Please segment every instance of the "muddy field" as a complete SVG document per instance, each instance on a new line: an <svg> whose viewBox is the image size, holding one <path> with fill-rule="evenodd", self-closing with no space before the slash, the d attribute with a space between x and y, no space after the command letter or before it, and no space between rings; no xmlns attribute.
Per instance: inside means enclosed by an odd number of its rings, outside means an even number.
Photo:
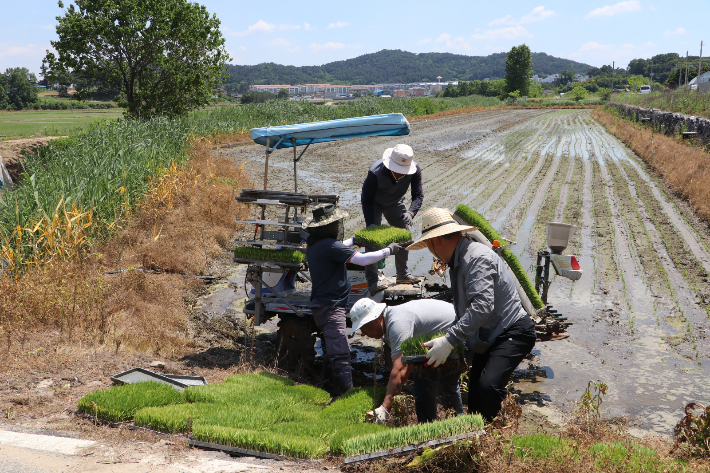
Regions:
<svg viewBox="0 0 710 473"><path fill-rule="evenodd" d="M516 384L524 392L539 391L538 399L547 399L564 410L571 410L590 380L601 380L610 386L602 408L605 416L628 416L637 427L668 435L681 416L684 405L692 400L707 403L710 343L707 330L710 314L710 256L707 226L699 223L683 202L677 202L647 170L641 161L592 119L589 110L501 110L413 123L410 136L393 138L371 138L315 145L306 152L298 167L299 192L340 194L340 204L352 214L347 223L350 234L364 224L359 204L361 185L372 162L380 157L384 149L402 141L412 146L423 172L425 197L423 210L438 205L452 209L461 202L481 212L501 234L517 242L512 248L532 276L536 253L545 247L545 221L561 221L578 225L582 229L566 252L577 254L585 273L577 283L556 276L550 289L549 302L573 322L566 340L537 343L531 368L547 377ZM251 143L216 151L242 165L254 183L263 183L264 148ZM294 190L291 150L280 150L271 155L268 189ZM422 276L430 269L431 255L426 250L410 253L410 269ZM421 228L421 212L414 225ZM386 273L394 271L390 261ZM243 301L243 290L236 291Z"/></svg>

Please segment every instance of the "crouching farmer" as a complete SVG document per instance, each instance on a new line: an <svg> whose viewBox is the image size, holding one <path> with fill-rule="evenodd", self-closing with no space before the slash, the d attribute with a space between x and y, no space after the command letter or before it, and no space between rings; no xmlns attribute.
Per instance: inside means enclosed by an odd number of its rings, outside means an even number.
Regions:
<svg viewBox="0 0 710 473"><path fill-rule="evenodd" d="M437 399L440 393L445 408L452 408L458 416L464 414L459 388L459 378L464 369L462 365L445 366L439 369L419 368L413 370L412 365L402 363L401 343L410 337L444 331L455 322L455 312L451 303L435 300L418 300L390 307L367 298L362 298L355 303L350 312L350 316L352 323L351 334L359 329L363 335L376 339L384 339L391 348L393 367L390 374L385 397L381 406L366 414L377 423L385 423L390 414L393 398L411 375L414 384L416 416L419 423L431 422L437 419Z"/></svg>
<svg viewBox="0 0 710 473"><path fill-rule="evenodd" d="M348 262L362 266L374 263L401 250L395 243L381 250L368 253L361 253L352 248L353 242L352 238L342 242L344 230L343 219L349 215L346 211L337 208L332 204L321 204L312 209L313 218L304 219L302 226L308 233L306 254L312 285L310 307L316 324L324 335L323 342L324 378L328 392L334 397L338 397L353 387L351 369L350 351L347 338L346 317L346 309L351 287L346 268Z"/></svg>
<svg viewBox="0 0 710 473"><path fill-rule="evenodd" d="M431 208L423 216L421 238L406 248L412 250L427 248L438 259L448 265L457 321L446 331L446 335L425 343L430 349L426 356L430 366L436 367L448 357L454 346L464 342L474 354L469 374L468 413L479 412L488 423L497 416L506 393L506 387L512 373L520 362L534 347L536 336L534 323L522 306L516 288L513 276L500 256L488 247L470 239L461 232L474 231L474 227L459 225L447 209Z"/></svg>

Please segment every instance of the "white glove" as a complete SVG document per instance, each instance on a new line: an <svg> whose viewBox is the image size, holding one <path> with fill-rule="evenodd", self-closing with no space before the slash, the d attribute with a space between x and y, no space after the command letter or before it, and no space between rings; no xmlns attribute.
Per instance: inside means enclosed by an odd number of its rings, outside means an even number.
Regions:
<svg viewBox="0 0 710 473"><path fill-rule="evenodd" d="M427 342L423 343L423 347L431 347L426 355L427 363L426 361L425 366L437 367L446 360L453 349L453 346L447 341L445 336L435 338Z"/></svg>
<svg viewBox="0 0 710 473"><path fill-rule="evenodd" d="M354 244L354 238L352 237L345 240L343 240L343 244L347 247L352 247Z"/></svg>
<svg viewBox="0 0 710 473"><path fill-rule="evenodd" d="M386 408L385 409L382 405L373 411L366 412L366 414L369 420L373 420L377 424L385 424L390 415Z"/></svg>

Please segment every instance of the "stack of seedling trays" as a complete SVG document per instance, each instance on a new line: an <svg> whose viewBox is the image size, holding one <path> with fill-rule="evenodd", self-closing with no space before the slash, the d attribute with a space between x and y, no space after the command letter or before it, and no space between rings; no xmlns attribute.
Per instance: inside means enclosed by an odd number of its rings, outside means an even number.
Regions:
<svg viewBox="0 0 710 473"><path fill-rule="evenodd" d="M355 388L333 402L327 392L309 385L297 385L291 380L266 372L261 373L231 375L223 383L186 387L183 393L165 384L148 382L119 386L89 394L79 401L79 411L113 422L131 422L136 426L167 434L186 435L191 446L221 450L233 454L273 458L320 459L330 456L347 457L346 462L360 461L398 453L404 453L435 444L448 443L480 431L484 423L479 415L464 415L430 423L399 428L365 422L365 413L381 403L385 388Z"/></svg>

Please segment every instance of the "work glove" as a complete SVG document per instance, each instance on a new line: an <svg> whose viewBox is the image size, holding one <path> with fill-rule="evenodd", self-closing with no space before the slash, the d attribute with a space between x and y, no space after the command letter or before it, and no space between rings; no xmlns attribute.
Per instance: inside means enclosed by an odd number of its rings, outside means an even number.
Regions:
<svg viewBox="0 0 710 473"><path fill-rule="evenodd" d="M381 405L381 406L374 410L375 411L370 411L366 413L368 420L374 421L374 423L379 424L385 424L390 415L389 411Z"/></svg>
<svg viewBox="0 0 710 473"><path fill-rule="evenodd" d="M453 346L446 340L445 335L441 337L435 338L427 342L423 343L423 346L430 348L426 356L427 361L424 366L437 367L446 360L453 349Z"/></svg>
<svg viewBox="0 0 710 473"><path fill-rule="evenodd" d="M345 240L343 240L343 244L348 247L352 247L354 244L354 238L352 237Z"/></svg>
<svg viewBox="0 0 710 473"><path fill-rule="evenodd" d="M402 250L402 247L397 243L392 243L386 247L390 249L390 255L395 255L398 251Z"/></svg>
<svg viewBox="0 0 710 473"><path fill-rule="evenodd" d="M401 218L404 222L406 226L412 226L413 224L413 213L410 211L406 211L401 217Z"/></svg>

